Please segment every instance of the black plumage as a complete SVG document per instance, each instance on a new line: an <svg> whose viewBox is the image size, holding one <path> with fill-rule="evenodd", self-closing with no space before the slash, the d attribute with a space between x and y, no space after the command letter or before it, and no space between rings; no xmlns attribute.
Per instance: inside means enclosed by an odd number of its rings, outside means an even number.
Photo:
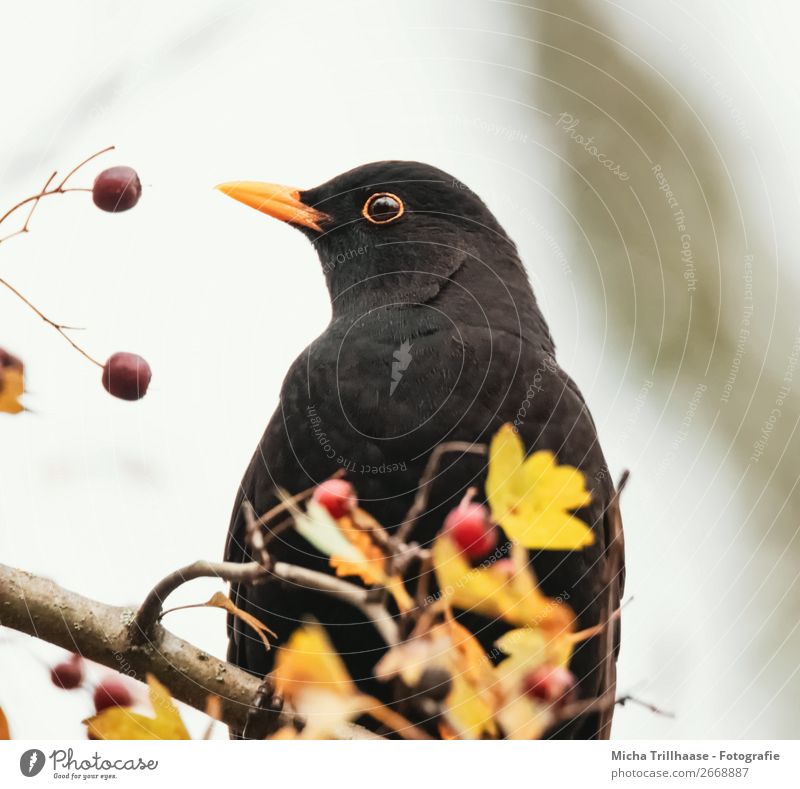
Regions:
<svg viewBox="0 0 800 789"><path fill-rule="evenodd" d="M567 598L583 629L599 623L607 593L608 507L614 491L590 413L577 386L555 361L555 347L515 246L480 198L457 180L433 167L415 162L389 161L361 166L306 192L283 191L273 201L264 185L225 185L222 191L298 226L311 240L319 256L331 298L332 318L326 330L296 359L285 379L278 404L244 477L235 505L226 550L228 561L248 561L241 504L247 499L260 514L277 504L277 487L295 493L322 481L343 467L357 490L362 505L390 530L402 521L414 497L423 468L433 448L445 441L487 442L504 422L514 422L528 451L550 449L560 462L581 468L592 493L592 504L577 514L595 530L595 544L575 552L541 551L531 558L544 593ZM375 695L382 691L370 677L383 643L359 613L343 603L297 587L271 583L259 587L238 586L232 590L234 601L280 633L278 648L309 613L326 626L337 649L344 655L353 676ZM449 454L431 488L428 507L415 527L413 539L429 542L470 485L480 486L485 476L485 457ZM270 671L275 652L266 653L259 639L240 622L230 620L229 660L260 676ZM584 697L599 695L609 682L600 638L591 638L577 649L572 665ZM291 530L275 538L270 549L280 559L325 571L328 562ZM588 716L555 736L596 737L598 716ZM472 618L468 623L486 645L501 632L496 624ZM618 603L623 578L612 579Z"/></svg>

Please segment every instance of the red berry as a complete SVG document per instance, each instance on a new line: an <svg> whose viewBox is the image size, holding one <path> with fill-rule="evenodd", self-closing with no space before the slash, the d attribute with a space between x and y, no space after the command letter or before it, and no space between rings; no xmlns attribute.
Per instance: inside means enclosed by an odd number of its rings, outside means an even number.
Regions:
<svg viewBox="0 0 800 789"><path fill-rule="evenodd" d="M52 667L50 674L52 683L57 687L67 690L71 690L80 687L83 681L83 671L80 657L74 654L69 660L59 663Z"/></svg>
<svg viewBox="0 0 800 789"><path fill-rule="evenodd" d="M444 522L444 530L460 549L472 560L482 559L497 546L497 532L491 521L488 509L480 504L471 502L459 506L448 514Z"/></svg>
<svg viewBox="0 0 800 789"><path fill-rule="evenodd" d="M128 210L136 205L141 195L142 188L137 172L128 166L117 166L102 171L96 178L92 190L93 200L96 206L105 211L112 212L120 212Z"/></svg>
<svg viewBox="0 0 800 789"><path fill-rule="evenodd" d="M126 707L132 705L133 701L132 694L126 685L119 679L115 677L107 677L100 682L95 688L93 696L93 700L96 712L100 712L104 709L115 706Z"/></svg>
<svg viewBox="0 0 800 789"><path fill-rule="evenodd" d="M549 704L557 702L566 703L574 694L576 686L576 678L567 668L545 664L533 670L523 678L523 692L530 697Z"/></svg>
<svg viewBox="0 0 800 789"><path fill-rule="evenodd" d="M119 352L114 354L108 359L103 368L102 383L104 387L109 393L118 398L130 401L141 399L147 392L151 379L151 370L147 362L142 357L132 353Z"/></svg>
<svg viewBox="0 0 800 789"><path fill-rule="evenodd" d="M351 512L358 504L357 495L351 483L342 479L328 479L316 487L312 499L325 508L333 518L338 519Z"/></svg>

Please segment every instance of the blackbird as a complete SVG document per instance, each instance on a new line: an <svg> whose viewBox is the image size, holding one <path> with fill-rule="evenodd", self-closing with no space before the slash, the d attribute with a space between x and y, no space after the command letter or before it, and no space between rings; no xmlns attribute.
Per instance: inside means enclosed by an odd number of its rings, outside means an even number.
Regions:
<svg viewBox="0 0 800 789"><path fill-rule="evenodd" d="M433 166L409 161L383 161L360 166L307 191L258 182L230 182L217 188L235 199L298 228L315 246L330 296L332 317L325 331L296 358L284 380L278 405L246 471L235 503L225 553L227 561L249 561L242 504L246 501L261 515L279 503L278 488L296 494L340 472L355 485L362 506L390 530L398 528L413 501L431 450L446 441L485 445L504 423L513 422L528 451L551 449L559 462L582 469L593 500L576 514L594 530L595 542L581 551L532 551L530 559L544 593L568 601L582 630L602 623L610 589L616 610L623 583L622 571L611 578L607 563L615 492L589 410L575 382L556 364L554 343L515 245L482 200L461 182ZM260 586L233 585L234 604L256 616L280 635L275 649L267 653L258 637L236 618L228 620L229 660L260 677L271 671L275 655L297 625L310 615L324 625L355 680L372 695L386 695L371 674L386 645L360 613L343 602L299 586L268 582ZM429 488L426 509L415 522L412 539L429 544L470 485L482 491L487 459L473 452L448 453ZM590 638L577 647L571 665L583 699L613 693L615 672L605 635ZM269 544L274 558L329 572L326 559L293 530L283 530ZM549 733L552 737L591 738L608 735L609 714L585 715ZM462 619L488 649L503 629L498 623L464 615Z"/></svg>

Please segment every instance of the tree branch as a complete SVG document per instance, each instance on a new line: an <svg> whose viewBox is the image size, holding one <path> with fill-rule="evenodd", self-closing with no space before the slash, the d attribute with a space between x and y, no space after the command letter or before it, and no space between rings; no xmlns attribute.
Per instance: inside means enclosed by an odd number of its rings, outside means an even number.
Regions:
<svg viewBox="0 0 800 789"><path fill-rule="evenodd" d="M172 573L160 581L148 595L130 624L130 636L133 644L140 645L147 643L157 626L164 602L169 595L185 582L202 577L215 577L231 583L259 583L274 579L294 584L328 594L352 605L361 611L374 625L389 646L393 646L400 640L398 627L385 607L373 600L374 592L328 574L281 562L275 562L266 568L257 562L246 563L198 561Z"/></svg>
<svg viewBox="0 0 800 789"><path fill-rule="evenodd" d="M0 564L0 624L54 644L142 681L149 672L165 684L175 698L203 712L209 695L219 696L221 703L220 721L241 731L248 722L248 713L273 720L275 713L258 708L253 703L262 681L230 663L218 659L157 625L152 641L144 646L136 646L131 642L130 625L135 615L132 610L100 603L67 590L47 579ZM282 712L283 722L290 723L294 717Z"/></svg>

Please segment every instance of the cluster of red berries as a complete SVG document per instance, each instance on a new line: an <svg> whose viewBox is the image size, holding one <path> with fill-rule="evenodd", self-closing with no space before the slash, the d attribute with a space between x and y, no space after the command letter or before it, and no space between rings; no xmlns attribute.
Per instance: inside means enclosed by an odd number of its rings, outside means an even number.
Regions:
<svg viewBox="0 0 800 789"><path fill-rule="evenodd" d="M132 353L119 352L112 355L103 366L102 383L105 389L113 396L124 400L133 401L141 399L146 393L151 379L151 371L149 365L142 357ZM92 190L93 203L106 212L118 213L132 209L138 202L142 193L142 186L138 175L134 169L126 166L115 166L102 171L95 179Z"/></svg>
<svg viewBox="0 0 800 789"><path fill-rule="evenodd" d="M498 530L487 507L467 498L446 516L442 530L469 560L475 562L483 560L498 546ZM522 692L530 698L543 704L562 706L576 697L577 681L573 673L565 667L542 664L524 676L522 682ZM357 495L352 483L342 479L328 479L317 486L312 496L313 500L326 509L331 516L337 519L351 513L358 505ZM415 690L420 694L442 702L451 688L452 679L446 668L434 667L425 670Z"/></svg>
<svg viewBox="0 0 800 789"><path fill-rule="evenodd" d="M127 707L133 705L133 696L127 684L119 677L111 675L101 680L93 689L93 702L96 713L113 706ZM56 687L66 690L72 690L83 687L85 679L83 660L80 655L74 654L67 659L53 666L50 673L51 681Z"/></svg>
<svg viewBox="0 0 800 789"><path fill-rule="evenodd" d="M443 530L470 560L481 560L497 547L497 530L491 519L489 511L485 506L474 502L466 501L450 512L445 519ZM315 488L312 499L326 509L333 518L338 519L351 513L358 505L358 497L352 484L344 479L333 478L324 481Z"/></svg>

